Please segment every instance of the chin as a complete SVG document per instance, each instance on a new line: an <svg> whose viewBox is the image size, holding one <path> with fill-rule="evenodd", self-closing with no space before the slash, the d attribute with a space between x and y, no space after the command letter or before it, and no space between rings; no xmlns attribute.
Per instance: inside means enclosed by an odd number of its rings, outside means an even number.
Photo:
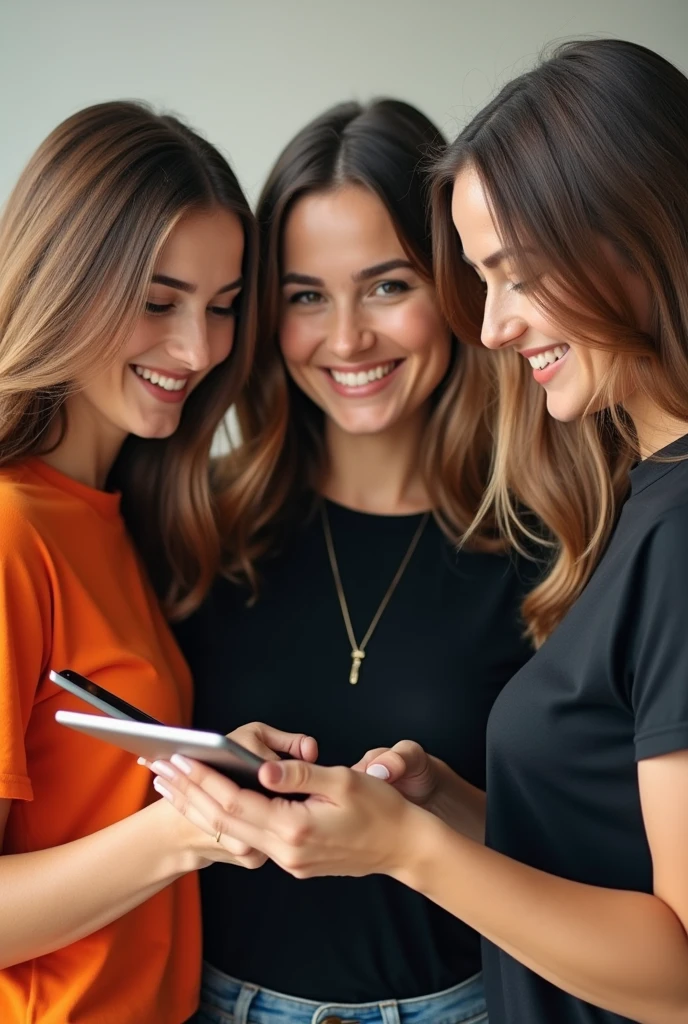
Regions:
<svg viewBox="0 0 688 1024"><path fill-rule="evenodd" d="M173 421L159 422L154 424L150 423L140 423L129 431L133 434L143 439L165 439L173 435L178 428L180 419L178 418Z"/></svg>
<svg viewBox="0 0 688 1024"><path fill-rule="evenodd" d="M563 399L562 396L552 396L548 395L546 404L549 415L554 419L560 422L573 422L582 418L586 409L578 403Z"/></svg>
<svg viewBox="0 0 688 1024"><path fill-rule="evenodd" d="M340 430L345 433L356 436L361 436L376 435L384 432L394 425L395 420L382 422L378 420L370 421L356 421L356 422L337 420L337 424Z"/></svg>

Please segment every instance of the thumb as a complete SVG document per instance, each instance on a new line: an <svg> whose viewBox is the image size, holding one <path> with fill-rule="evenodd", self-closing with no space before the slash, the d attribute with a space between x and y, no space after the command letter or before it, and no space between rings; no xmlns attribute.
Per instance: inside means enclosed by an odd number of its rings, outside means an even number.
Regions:
<svg viewBox="0 0 688 1024"><path fill-rule="evenodd" d="M294 760L264 762L259 769L258 778L262 785L269 790L282 793L300 793L326 795L332 787L332 781L329 776L331 769L304 761Z"/></svg>
<svg viewBox="0 0 688 1024"><path fill-rule="evenodd" d="M430 768L429 756L417 742L406 740L396 743L392 748L380 753L374 752L375 756L369 758L365 768L366 773L393 783L406 779L423 776Z"/></svg>

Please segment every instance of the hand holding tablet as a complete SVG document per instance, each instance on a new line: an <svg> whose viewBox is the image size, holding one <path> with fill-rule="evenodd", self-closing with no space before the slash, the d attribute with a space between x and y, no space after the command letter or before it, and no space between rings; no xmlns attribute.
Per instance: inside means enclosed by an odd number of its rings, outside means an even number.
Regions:
<svg viewBox="0 0 688 1024"><path fill-rule="evenodd" d="M52 681L102 711L102 716L62 710L56 711L55 718L59 723L95 738L104 740L151 762L158 760L167 761L175 753L211 766L244 788L273 795L258 782L258 770L266 758L257 755L232 739L221 734L165 725L72 670L66 669L49 673ZM259 741L269 755L273 743L276 752L302 758L301 745L305 737L287 733L261 725Z"/></svg>

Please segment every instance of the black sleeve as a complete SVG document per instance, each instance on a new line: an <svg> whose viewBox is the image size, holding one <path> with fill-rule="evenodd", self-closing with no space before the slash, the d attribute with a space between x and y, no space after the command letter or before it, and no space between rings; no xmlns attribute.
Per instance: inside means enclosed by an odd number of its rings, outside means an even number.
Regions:
<svg viewBox="0 0 688 1024"><path fill-rule="evenodd" d="M677 508L665 514L648 541L643 573L639 577L635 598L640 604L640 613L636 621L636 635L629 644L635 651L631 694L635 718L635 738L636 760L642 760L688 748L688 508Z"/></svg>

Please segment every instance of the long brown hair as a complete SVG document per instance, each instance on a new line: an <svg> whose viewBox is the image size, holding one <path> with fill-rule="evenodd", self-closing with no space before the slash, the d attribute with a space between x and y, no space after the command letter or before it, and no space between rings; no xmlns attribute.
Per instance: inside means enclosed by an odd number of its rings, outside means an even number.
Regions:
<svg viewBox="0 0 688 1024"><path fill-rule="evenodd" d="M438 293L448 320L461 339L479 345L484 301L482 286L463 260L460 240L451 223L451 197L456 174L468 165L478 172L504 245L512 248L533 300L572 340L612 352L611 368L589 408L601 410L576 423L558 423L546 413L545 396L522 359L509 351L493 355L500 379L493 473L477 523L486 512L494 514L505 535L516 544L530 533L527 509L548 526L554 549L551 573L525 600L524 611L532 637L539 643L549 634L581 592L606 545L628 485L628 467L638 454L635 433L616 397L636 389L679 420L688 418L688 79L662 57L641 46L613 39L567 43L539 66L508 84L465 128L437 165L432 198ZM644 281L653 299L652 328L642 330L601 243L602 239L614 246L622 261Z"/></svg>
<svg viewBox="0 0 688 1024"><path fill-rule="evenodd" d="M248 374L254 342L257 235L250 209L228 164L214 148L173 116L158 116L137 103L111 102L84 109L58 126L36 152L19 179L0 221L0 466L46 451L58 423L65 424L65 399L79 381L100 370L126 342L144 308L155 261L172 228L188 209L220 206L240 216L245 231L244 292L232 355L205 378L186 401L178 430L166 440L127 439L108 483L122 490L124 514L139 549L173 616L190 611L198 602L219 564L219 545L214 506L208 482L208 459L213 435Z"/></svg>
<svg viewBox="0 0 688 1024"><path fill-rule="evenodd" d="M316 487L324 463L323 412L289 379L279 351L278 338L282 303L281 254L285 224L295 204L306 195L326 192L345 184L358 184L373 192L387 208L402 246L419 273L427 280L434 278L427 194L427 155L446 145L438 129L416 109L404 102L386 99L364 106L354 102L335 106L306 126L285 148L268 177L256 211L261 237L261 319L254 371L236 406L243 442L218 467L228 571L256 583L256 561L280 547L287 535L314 508ZM449 537L458 542L476 513L486 481L490 454L488 360L483 353L454 342L451 368L433 398L433 410L423 443L422 466L436 518ZM490 537L474 535L475 547L491 547Z"/></svg>

